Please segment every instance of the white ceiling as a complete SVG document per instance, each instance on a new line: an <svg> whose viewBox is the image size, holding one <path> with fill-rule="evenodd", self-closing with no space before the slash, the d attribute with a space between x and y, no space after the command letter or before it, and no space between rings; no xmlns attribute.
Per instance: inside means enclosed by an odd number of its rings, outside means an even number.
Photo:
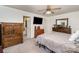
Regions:
<svg viewBox="0 0 79 59"><path fill-rule="evenodd" d="M44 11L40 11L38 10L46 9L47 5L5 5L12 8L14 8L19 9L25 11L27 11L33 13L39 14L43 14ZM57 15L70 12L79 11L79 5L51 5L52 8L62 8L59 10L55 11L55 15Z"/></svg>

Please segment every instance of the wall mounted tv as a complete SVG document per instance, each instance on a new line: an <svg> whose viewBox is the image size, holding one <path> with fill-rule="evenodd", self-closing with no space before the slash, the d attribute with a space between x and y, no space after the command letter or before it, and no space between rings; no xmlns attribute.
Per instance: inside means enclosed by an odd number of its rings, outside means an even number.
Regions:
<svg viewBox="0 0 79 59"><path fill-rule="evenodd" d="M43 20L43 18L38 17L34 17L33 24L42 24Z"/></svg>

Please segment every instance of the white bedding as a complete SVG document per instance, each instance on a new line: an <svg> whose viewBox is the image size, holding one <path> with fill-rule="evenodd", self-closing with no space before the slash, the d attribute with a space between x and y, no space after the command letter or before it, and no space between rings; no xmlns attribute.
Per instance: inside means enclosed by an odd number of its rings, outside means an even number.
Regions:
<svg viewBox="0 0 79 59"><path fill-rule="evenodd" d="M49 34L43 34L38 36L36 39L37 42L46 46L53 51L61 53L68 52L79 52L79 47L74 44L73 42L69 41L70 34L61 33L57 32L53 32Z"/></svg>

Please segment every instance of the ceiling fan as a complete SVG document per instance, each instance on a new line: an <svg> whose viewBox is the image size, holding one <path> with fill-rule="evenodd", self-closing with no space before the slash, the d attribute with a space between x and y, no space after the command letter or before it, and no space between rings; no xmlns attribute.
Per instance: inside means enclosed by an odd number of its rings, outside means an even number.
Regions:
<svg viewBox="0 0 79 59"><path fill-rule="evenodd" d="M62 8L52 8L52 6L51 5L47 5L46 9L38 10L42 12L43 11L44 11L43 14L47 15L54 14L54 13L56 10L60 10Z"/></svg>

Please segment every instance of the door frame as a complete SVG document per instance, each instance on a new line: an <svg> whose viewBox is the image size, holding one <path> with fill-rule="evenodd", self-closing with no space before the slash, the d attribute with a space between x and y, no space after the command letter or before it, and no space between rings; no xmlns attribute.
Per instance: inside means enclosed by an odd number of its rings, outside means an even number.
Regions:
<svg viewBox="0 0 79 59"><path fill-rule="evenodd" d="M24 18L31 18L28 16L23 16L23 27L24 25L24 20L25 22ZM25 31L25 28L24 29Z"/></svg>

